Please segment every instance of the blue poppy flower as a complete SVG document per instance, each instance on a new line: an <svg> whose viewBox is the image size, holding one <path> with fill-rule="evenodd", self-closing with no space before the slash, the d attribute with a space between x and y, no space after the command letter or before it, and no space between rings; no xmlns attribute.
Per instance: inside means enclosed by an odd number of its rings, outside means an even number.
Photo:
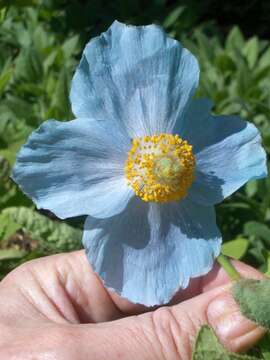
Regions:
<svg viewBox="0 0 270 360"><path fill-rule="evenodd" d="M266 156L261 144L261 138L255 126L235 116L212 116L211 111L211 102L207 100L191 100L199 80L199 68L195 57L178 42L167 36L160 27L154 25L137 27L114 22L108 31L90 41L83 52L82 58L73 78L70 97L73 111L77 119L69 122L48 121L32 134L18 154L12 177L39 208L49 209L62 219L87 214L83 237L83 241L88 259L105 284L133 302L151 305L167 303L178 289L187 287L190 279L206 274L211 268L220 251L221 235L216 224L214 206L235 191L249 180L266 176Z"/></svg>

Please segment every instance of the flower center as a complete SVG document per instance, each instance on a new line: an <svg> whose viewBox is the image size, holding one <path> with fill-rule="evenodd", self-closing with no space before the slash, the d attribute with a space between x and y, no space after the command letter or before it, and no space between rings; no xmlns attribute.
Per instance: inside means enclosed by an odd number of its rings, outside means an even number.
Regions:
<svg viewBox="0 0 270 360"><path fill-rule="evenodd" d="M195 158L192 152L192 146L182 139L177 135L165 134L163 133L158 135L148 136L133 139L131 148L128 155L125 165L125 174L129 184L133 189L136 195L145 201L160 202L176 201L185 197L189 188L193 181L194 177Z"/></svg>

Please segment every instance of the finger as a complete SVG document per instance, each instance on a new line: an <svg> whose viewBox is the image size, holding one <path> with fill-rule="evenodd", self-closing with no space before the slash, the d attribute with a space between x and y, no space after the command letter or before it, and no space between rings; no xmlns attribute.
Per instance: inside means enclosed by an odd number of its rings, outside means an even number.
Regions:
<svg viewBox="0 0 270 360"><path fill-rule="evenodd" d="M71 324L62 323L57 325L48 323L44 324L40 322L33 324L20 317L16 325L16 316L2 328L2 338L8 338L1 342L1 350L5 341L4 349L8 351L8 355L2 357L8 359L12 358L10 350L15 357L32 358L44 353L44 356L57 359L96 359L101 360L109 359L114 360L122 358L132 360L170 360L179 359L186 360L190 359L195 337L201 325L207 322L214 328L222 342L230 349L241 351L252 345L262 335L264 331L242 317L237 306L233 300L228 285L224 285L208 291L182 303L171 307L163 307L151 312L105 323L95 324ZM38 337L39 341L34 341L29 348L29 342L36 333L43 335ZM44 263L37 260L37 264L32 264L37 270L42 268L35 266ZM20 281L28 281L26 271ZM16 307L25 309L23 304L18 303ZM37 307L39 298L36 298L36 305ZM15 289L17 283L12 282ZM30 267L24 267L28 272ZM9 285L7 280L4 287Z"/></svg>
<svg viewBox="0 0 270 360"><path fill-rule="evenodd" d="M196 278L191 280L189 285L187 289L182 289L177 292L169 304L170 305L174 305L193 297L222 285L229 284L231 281L227 274L221 266L217 263L215 263L213 269L205 276ZM146 311L150 311L153 309L131 303L127 300L122 298L114 292L110 292L112 298L117 307L125 314L138 314ZM242 277L247 278L252 278L261 279L265 276L250 266L243 263L239 261L233 260L232 261L233 264Z"/></svg>
<svg viewBox="0 0 270 360"><path fill-rule="evenodd" d="M209 324L215 331L221 342L228 350L235 351L243 351L253 346L266 331L247 319L242 315L238 306L234 300L231 291L231 285L227 284L215 288L184 302L179 305L173 306L171 310L176 320L187 333L186 339L181 340L182 346L186 344L186 348L189 355L191 352L192 344L198 331L202 324ZM261 278L260 274L256 275L253 270L252 278Z"/></svg>
<svg viewBox="0 0 270 360"><path fill-rule="evenodd" d="M99 349L102 349L102 354L108 354L111 360L118 359L121 354L129 354L129 360L138 359L145 360L156 359L169 360L179 359L186 360L191 359L196 336L200 328L204 324L208 324L213 328L222 344L229 350L239 352L246 350L251 347L265 334L265 330L242 316L238 306L235 302L231 294L231 285L227 284L208 291L182 303L171 307L162 307L152 312L147 313L104 324L99 324L92 328L86 327L84 336L88 339L97 335L96 342L97 347L85 349L85 354L90 354L94 350L97 358L99 358Z"/></svg>
<svg viewBox="0 0 270 360"><path fill-rule="evenodd" d="M47 280L49 290L52 282L48 275L54 276L56 268L60 283L72 302L81 322L96 322L109 321L123 316L139 314L154 309L138 304L134 304L123 298L113 291L107 290L99 277L93 270L87 259L84 250L70 253L61 254L48 257L38 260L41 269L36 271L41 281ZM175 304L222 285L229 283L230 279L224 270L216 262L214 267L206 276L192 279L188 288L180 291L175 295L170 304ZM238 261L232 261L237 270L243 277L252 278L261 278L264 276L250 266ZM42 269L46 269L46 276L42 276ZM48 269L52 269L49 274ZM44 265L40 261L45 263Z"/></svg>
<svg viewBox="0 0 270 360"><path fill-rule="evenodd" d="M120 318L124 316L142 313L153 309L140 305L131 303L127 300L120 297L115 292L109 291L104 287L102 282L92 269L86 257L85 251L79 251L46 257L32 261L22 267L27 268L26 271L17 270L17 278L20 272L25 280L20 282L20 285L24 287L25 291L30 292L30 297L37 297L41 296L38 284L45 290L46 296L57 305L52 308L59 312L61 316L71 322L81 322L83 323L108 321ZM175 296L170 304L175 304L197 295L203 292L208 291L217 286L228 283L230 281L224 270L216 263L211 272L203 278L192 279L189 287L185 290L180 290ZM243 277L255 277L259 278L263 276L251 267L240 262L234 262L234 264ZM43 312L51 314L52 310L47 307ZM52 318L56 318L55 314Z"/></svg>
<svg viewBox="0 0 270 360"><path fill-rule="evenodd" d="M20 307L21 298L26 302L29 309L27 313L31 315L38 313L43 318L59 323L86 323L112 320L122 317L123 315L113 302L108 292L104 287L101 281L92 270L83 251L75 252L50 256L30 261L17 268L5 277L0 286L1 313L10 312L14 307L14 311ZM4 297L8 298L11 297L14 302L19 301L11 309L9 301L3 301ZM36 316L40 322L40 316Z"/></svg>
<svg viewBox="0 0 270 360"><path fill-rule="evenodd" d="M162 359L191 359L195 339L200 327L204 324L208 324L213 328L222 344L229 350L238 352L246 350L251 347L265 334L265 330L242 316L238 306L234 300L231 293L231 284L227 283L208 290L204 293L185 301L180 304L169 307L163 307L149 313L116 322L121 330L119 336L124 338L124 333L129 333L128 329L135 332L132 342L129 346L134 347L137 358L144 359L148 359L150 348L155 349L159 354L163 354ZM263 276L258 272L250 267L238 264L236 265L243 275L259 279ZM217 271L217 277L213 281L216 285L218 281L225 281L223 274L219 275ZM139 339L138 344L145 344L145 348L139 346L134 339ZM153 359L158 359L158 357L153 357Z"/></svg>
<svg viewBox="0 0 270 360"><path fill-rule="evenodd" d="M167 339L167 348L169 348L168 344L178 343L176 350L179 354L181 358L191 359L192 346L197 333L202 324L208 324L214 329L223 345L228 349L232 351L244 351L251 347L265 334L265 330L250 321L241 315L239 308L231 294L231 290L230 279L222 268L216 264L212 271L206 276L200 279L195 279L191 287L176 295L172 302L176 304L179 300L183 302L170 308L160 308L154 313L162 315L154 315L158 319L157 323L165 321L163 328L166 326L172 329L175 327L174 333L178 333L178 339ZM258 279L264 278L263 274L249 266L237 261L232 262L242 277ZM186 301L182 301L194 295L199 292L202 293ZM166 324L171 317L170 325ZM159 329L160 325L155 327ZM172 331L171 337L174 336Z"/></svg>

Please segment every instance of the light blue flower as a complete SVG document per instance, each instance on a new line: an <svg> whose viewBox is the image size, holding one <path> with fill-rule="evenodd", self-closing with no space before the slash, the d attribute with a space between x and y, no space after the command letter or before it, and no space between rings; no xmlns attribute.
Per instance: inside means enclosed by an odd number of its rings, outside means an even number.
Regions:
<svg viewBox="0 0 270 360"><path fill-rule="evenodd" d="M156 25L137 27L114 22L107 32L90 41L86 47L72 83L71 92L72 109L77 119L69 122L47 121L33 133L19 152L13 174L13 178L27 195L32 198L38 208L49 209L62 219L87 214L83 239L88 259L105 284L133 302L151 305L167 303L178 289L187 287L190 279L206 274L212 267L215 258L220 253L221 235L216 224L214 206L235 191L249 180L266 176L266 156L261 144L260 136L255 126L235 116L214 116L210 113L211 103L207 100L191 100L199 81L199 68L195 57L178 42L170 38Z"/></svg>

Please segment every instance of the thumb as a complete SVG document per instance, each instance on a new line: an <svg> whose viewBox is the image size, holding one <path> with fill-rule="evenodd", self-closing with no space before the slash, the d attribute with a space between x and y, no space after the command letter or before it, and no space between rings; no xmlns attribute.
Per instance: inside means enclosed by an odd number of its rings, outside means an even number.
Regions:
<svg viewBox="0 0 270 360"><path fill-rule="evenodd" d="M212 327L222 344L229 350L235 352L239 352L244 351L251 347L265 334L265 330L249 320L242 315L239 308L232 295L231 290L231 285L227 285L207 292L174 307L170 310L178 327L177 341L180 358L187 359L191 359L191 355L196 336L200 328L204 324L208 324Z"/></svg>
<svg viewBox="0 0 270 360"><path fill-rule="evenodd" d="M139 360L177 360L182 359L187 360L192 358L192 350L198 330L204 324L209 324L215 331L220 340L226 348L232 351L242 351L254 345L264 334L265 330L259 327L241 315L240 311L231 294L230 285L224 285L197 296L178 305L167 307L162 307L152 312L119 320L110 323L98 324L93 331L93 343L89 339L89 331L88 334L88 343L92 345L88 353L95 355L91 359L104 359L109 358L112 360L120 359Z"/></svg>

